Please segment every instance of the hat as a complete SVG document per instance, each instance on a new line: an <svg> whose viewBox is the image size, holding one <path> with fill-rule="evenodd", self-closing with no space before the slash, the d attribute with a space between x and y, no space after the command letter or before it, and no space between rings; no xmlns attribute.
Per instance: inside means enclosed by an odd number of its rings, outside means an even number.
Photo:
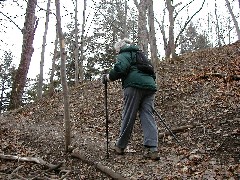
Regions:
<svg viewBox="0 0 240 180"><path fill-rule="evenodd" d="M114 47L117 53L118 52L119 52L122 47L126 45L129 45L133 42L127 38L125 38L119 41L120 42L115 43Z"/></svg>

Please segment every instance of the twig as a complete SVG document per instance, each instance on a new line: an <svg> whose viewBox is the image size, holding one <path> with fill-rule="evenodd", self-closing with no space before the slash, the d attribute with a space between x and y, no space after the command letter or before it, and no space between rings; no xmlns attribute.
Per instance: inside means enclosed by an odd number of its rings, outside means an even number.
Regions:
<svg viewBox="0 0 240 180"><path fill-rule="evenodd" d="M14 170L13 171L11 174L14 174L15 173L20 169L24 167L24 165L22 165L18 167Z"/></svg>
<svg viewBox="0 0 240 180"><path fill-rule="evenodd" d="M28 180L28 179L21 176L17 174L14 174L14 176L15 176L20 180Z"/></svg>
<svg viewBox="0 0 240 180"><path fill-rule="evenodd" d="M18 178L23 180L27 180L21 176L17 174L18 170L24 167L24 165L20 165L22 166L18 166L16 169L15 168L9 176L9 179L13 179L11 178L15 176Z"/></svg>
<svg viewBox="0 0 240 180"><path fill-rule="evenodd" d="M65 174L58 180L63 180L65 177L69 175L71 171L69 170L61 170L60 173L65 172Z"/></svg>

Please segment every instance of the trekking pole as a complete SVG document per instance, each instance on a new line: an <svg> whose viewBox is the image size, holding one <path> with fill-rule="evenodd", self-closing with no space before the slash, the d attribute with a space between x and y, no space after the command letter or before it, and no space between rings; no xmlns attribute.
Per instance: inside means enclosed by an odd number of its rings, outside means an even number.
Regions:
<svg viewBox="0 0 240 180"><path fill-rule="evenodd" d="M108 114L107 99L107 82L105 82L104 86L105 84L105 109L106 123L106 135L107 143L106 141L107 147L107 160L109 157L108 146L109 142L108 137Z"/></svg>
<svg viewBox="0 0 240 180"><path fill-rule="evenodd" d="M166 128L174 138L180 145L180 143L178 139L177 139L175 135L167 125L163 119L155 109L153 109L154 111L157 115L160 120L164 125Z"/></svg>

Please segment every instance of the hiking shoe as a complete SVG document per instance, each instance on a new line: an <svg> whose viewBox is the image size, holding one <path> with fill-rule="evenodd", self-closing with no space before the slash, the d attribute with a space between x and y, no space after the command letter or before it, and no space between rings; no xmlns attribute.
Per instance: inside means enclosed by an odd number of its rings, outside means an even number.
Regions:
<svg viewBox="0 0 240 180"><path fill-rule="evenodd" d="M144 156L143 154L144 158L154 160L156 161L161 159L160 158L158 152L159 151L152 151L149 149L148 149L144 152Z"/></svg>
<svg viewBox="0 0 240 180"><path fill-rule="evenodd" d="M119 148L119 147L115 145L114 150L117 155L123 155L124 153L124 149L123 148Z"/></svg>

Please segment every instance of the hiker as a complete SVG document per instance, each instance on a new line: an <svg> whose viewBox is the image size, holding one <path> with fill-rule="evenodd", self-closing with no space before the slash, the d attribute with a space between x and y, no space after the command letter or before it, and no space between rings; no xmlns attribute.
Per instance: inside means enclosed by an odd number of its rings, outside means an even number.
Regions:
<svg viewBox="0 0 240 180"><path fill-rule="evenodd" d="M109 74L103 74L102 79L102 84L120 79L121 79L122 83L122 87L124 91L124 105L122 115L122 120L119 137L114 147L115 153L119 155L123 155L124 151L128 144L133 128L137 114L139 111L139 116L144 136L144 157L154 160L159 160L158 149L158 131L156 123L154 117L153 113L155 93L157 89L155 81L155 74L150 75L142 72L138 70L136 66L132 65L136 58L136 51L140 49L131 43L130 39L124 38L115 44L114 47L118 54L116 62L114 65L113 69L110 70Z"/></svg>

